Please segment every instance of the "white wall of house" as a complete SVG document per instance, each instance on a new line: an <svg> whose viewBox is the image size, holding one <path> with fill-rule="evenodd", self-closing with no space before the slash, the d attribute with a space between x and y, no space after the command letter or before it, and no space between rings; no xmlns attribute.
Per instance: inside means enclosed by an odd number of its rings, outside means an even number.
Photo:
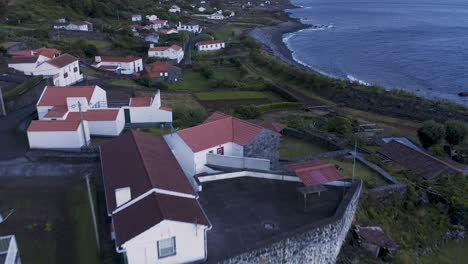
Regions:
<svg viewBox="0 0 468 264"><path fill-rule="evenodd" d="M152 57L163 58L172 60L176 60L178 64L184 57L184 53L183 49L177 50L170 48L165 49L167 50L161 51L154 51L148 50L148 57Z"/></svg>
<svg viewBox="0 0 468 264"><path fill-rule="evenodd" d="M146 107L128 107L130 110L130 115L131 123L158 123L162 122L166 123L168 122L172 122L172 112L159 109L159 108L153 106L150 106Z"/></svg>
<svg viewBox="0 0 468 264"><path fill-rule="evenodd" d="M210 44L202 45L198 45L198 50L201 51L208 51L219 50L226 47L224 42L221 43Z"/></svg>
<svg viewBox="0 0 468 264"><path fill-rule="evenodd" d="M217 154L217 149L223 147L224 149L224 155L231 156L243 157L243 146L240 145L232 142L228 142L228 143L223 144L204 150L194 153L193 158L194 158L195 168L195 174L201 173L204 172L204 167L207 162L207 154L211 152L214 154Z"/></svg>
<svg viewBox="0 0 468 264"><path fill-rule="evenodd" d="M97 85L92 96L89 103L89 108L106 108L107 106L107 98L106 91L98 86Z"/></svg>
<svg viewBox="0 0 468 264"><path fill-rule="evenodd" d="M182 25L179 21L179 25L177 27L178 30L184 31L188 31L194 33L198 33L200 32L200 28L199 25L183 24Z"/></svg>
<svg viewBox="0 0 468 264"><path fill-rule="evenodd" d="M37 106L38 118L39 120L43 120L45 115L46 115L53 106Z"/></svg>
<svg viewBox="0 0 468 264"><path fill-rule="evenodd" d="M33 63L9 63L7 67L12 68L18 71L22 72L26 75L37 75L33 73L36 68L37 64L36 62Z"/></svg>
<svg viewBox="0 0 468 264"><path fill-rule="evenodd" d="M179 164L183 170L186 176L191 177L196 174L194 158L194 154L191 149L183 140L177 133L172 133L164 136L164 138L170 149L171 149Z"/></svg>
<svg viewBox="0 0 468 264"><path fill-rule="evenodd" d="M81 124L76 131L37 131L27 132L28 139L30 148L33 149L76 149L80 148L86 144L84 139ZM90 139L90 135L89 131L88 126L84 120L85 128L86 139L89 143Z"/></svg>
<svg viewBox="0 0 468 264"><path fill-rule="evenodd" d="M79 24L79 25L71 23L66 26L65 27L66 30L74 30L85 31L89 31L89 28L87 24Z"/></svg>
<svg viewBox="0 0 468 264"><path fill-rule="evenodd" d="M126 242L122 246L126 252L128 264L149 264L158 263L162 264L177 263L189 263L199 261L205 259L205 234L206 226L174 221L165 220L141 234ZM157 241L169 238L175 237L176 251L175 255L163 258L158 258L158 252Z"/></svg>
<svg viewBox="0 0 468 264"><path fill-rule="evenodd" d="M117 117L116 120L110 121L88 121L89 130L91 135L96 136L118 136L123 131L125 124L123 109L120 109Z"/></svg>
<svg viewBox="0 0 468 264"><path fill-rule="evenodd" d="M98 68L102 66L119 66L121 69L121 73L124 74L132 74L136 72L139 72L143 70L143 64L142 59L140 59L130 62L116 62L102 61L98 64L94 66L94 67Z"/></svg>
<svg viewBox="0 0 468 264"><path fill-rule="evenodd" d="M53 76L54 86L66 86L71 85L82 80L83 80L83 75L80 71L79 64L78 60L72 63L61 68L56 67L47 63L43 63L38 66L34 71L33 75Z"/></svg>

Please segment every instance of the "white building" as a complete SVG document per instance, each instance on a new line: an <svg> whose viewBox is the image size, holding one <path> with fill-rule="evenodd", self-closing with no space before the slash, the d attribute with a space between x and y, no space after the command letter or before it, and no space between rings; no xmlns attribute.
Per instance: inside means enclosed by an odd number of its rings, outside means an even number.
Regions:
<svg viewBox="0 0 468 264"><path fill-rule="evenodd" d="M167 46L156 47L155 48L153 44L150 44L150 47L148 51L148 57L153 57L176 61L178 63L182 60L184 56L184 53L183 48L177 45Z"/></svg>
<svg viewBox="0 0 468 264"><path fill-rule="evenodd" d="M93 25L91 22L87 21L79 21L65 22L64 20L60 20L59 23L54 24L53 28L56 29L61 29L77 31L93 31Z"/></svg>
<svg viewBox="0 0 468 264"><path fill-rule="evenodd" d="M198 11L202 13L206 11L206 8L202 6L201 5L198 9Z"/></svg>
<svg viewBox="0 0 468 264"><path fill-rule="evenodd" d="M111 71L116 72L123 74L132 74L137 72L141 72L143 69L143 63L142 58L133 56L126 56L122 57L116 56L95 56L95 60L92 66L99 69Z"/></svg>
<svg viewBox="0 0 468 264"><path fill-rule="evenodd" d="M210 170L205 167L207 161L207 154L213 154L238 157L244 157L244 146L250 142L259 134L264 130L264 128L254 124L226 115L222 113L216 112L206 120L203 124L193 127L181 130L164 136L164 138L175 155L186 175L191 176Z"/></svg>
<svg viewBox="0 0 468 264"><path fill-rule="evenodd" d="M21 259L16 239L15 235L3 235L5 236L0 236L0 263L5 264L21 264ZM4 220L0 214L0 224Z"/></svg>
<svg viewBox="0 0 468 264"><path fill-rule="evenodd" d="M219 10L212 14L207 16L207 19L214 20L224 20L224 17L222 13L222 10Z"/></svg>
<svg viewBox="0 0 468 264"><path fill-rule="evenodd" d="M146 15L146 19L150 21L155 20L159 19L158 18L158 16L153 14L154 15Z"/></svg>
<svg viewBox="0 0 468 264"><path fill-rule="evenodd" d="M80 71L79 64L79 59L66 53L59 56L55 56L52 58L48 58L41 55L25 56L15 56L10 59L8 63L8 67L24 73L26 75L42 75L45 77L52 77L54 85L59 86L65 86L73 84L83 80L83 75Z"/></svg>
<svg viewBox="0 0 468 264"><path fill-rule="evenodd" d="M32 120L27 130L27 134L29 145L31 149L78 149L90 142L90 133L86 121L83 121L83 127L79 121L75 121L57 120L53 121L49 120Z"/></svg>
<svg viewBox="0 0 468 264"><path fill-rule="evenodd" d="M132 14L131 19L132 22L137 22L142 21L142 17L141 14Z"/></svg>
<svg viewBox="0 0 468 264"><path fill-rule="evenodd" d="M158 90L154 97L138 97L130 99L130 103L128 107L124 107L124 111L128 111L127 116L129 119L127 123L138 124L151 124L168 123L172 123L172 108L162 106L161 103L160 91Z"/></svg>
<svg viewBox="0 0 468 264"><path fill-rule="evenodd" d="M158 33L159 32L161 34L167 34L165 35L175 34L179 33L177 28L171 28L167 29L159 29Z"/></svg>
<svg viewBox="0 0 468 264"><path fill-rule="evenodd" d="M197 41L196 46L199 51L212 51L219 50L225 48L225 42L222 40L213 40L211 41L206 41L198 42Z"/></svg>
<svg viewBox="0 0 468 264"><path fill-rule="evenodd" d="M201 29L199 25L195 23L192 23L182 24L180 21L179 24L177 28L180 31L188 31L196 34L201 32Z"/></svg>
<svg viewBox="0 0 468 264"><path fill-rule="evenodd" d="M172 5L170 9L168 11L171 13L180 13L181 11L180 7L176 5Z"/></svg>
<svg viewBox="0 0 468 264"><path fill-rule="evenodd" d="M150 23L151 28L155 30L156 32L159 28L160 29L168 26L168 21L166 20L162 20L159 19L155 20L151 20Z"/></svg>
<svg viewBox="0 0 468 264"><path fill-rule="evenodd" d="M117 252L125 255L126 263L131 264L176 263L197 263L206 261L207 255L206 232L212 227L197 199L197 195L175 159L173 154L163 139L152 135L132 130L105 144L101 148L101 161L108 214L112 219L111 229Z"/></svg>

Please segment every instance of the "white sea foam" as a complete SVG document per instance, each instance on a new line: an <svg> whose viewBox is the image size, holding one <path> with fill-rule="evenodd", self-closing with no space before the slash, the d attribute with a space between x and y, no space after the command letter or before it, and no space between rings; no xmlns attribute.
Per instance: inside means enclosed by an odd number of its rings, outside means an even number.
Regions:
<svg viewBox="0 0 468 264"><path fill-rule="evenodd" d="M351 81L352 82L357 82L362 85L369 86L370 86L370 83L366 82L355 77L349 74L347 74L347 79Z"/></svg>

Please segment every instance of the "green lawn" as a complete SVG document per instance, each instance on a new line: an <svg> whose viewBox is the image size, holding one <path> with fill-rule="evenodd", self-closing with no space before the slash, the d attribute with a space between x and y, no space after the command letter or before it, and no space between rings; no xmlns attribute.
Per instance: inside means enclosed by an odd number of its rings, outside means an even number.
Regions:
<svg viewBox="0 0 468 264"><path fill-rule="evenodd" d="M420 256L419 263L424 264L428 264L437 263L439 264L466 263L468 256L468 240L464 240L462 241L451 241L443 245L432 253Z"/></svg>
<svg viewBox="0 0 468 264"><path fill-rule="evenodd" d="M280 143L280 158L288 159L289 158L295 158L312 155L317 154L329 151L323 147L313 143L305 141L293 137L283 136Z"/></svg>
<svg viewBox="0 0 468 264"><path fill-rule="evenodd" d="M162 128L158 126L146 127L147 126L143 127L139 127L138 129L143 132L150 133L156 136L161 136L167 134L168 134L171 132L171 128Z"/></svg>
<svg viewBox="0 0 468 264"><path fill-rule="evenodd" d="M199 73L192 70L184 70L182 76L182 80L178 82L169 83L168 86L169 84L170 89L181 90L189 90L196 91L207 90L209 87L209 80L202 76Z"/></svg>
<svg viewBox="0 0 468 264"><path fill-rule="evenodd" d="M267 99L271 96L264 92L250 91L217 91L215 92L203 92L195 93L195 97L199 100L203 101L214 100L229 100L252 99Z"/></svg>
<svg viewBox="0 0 468 264"><path fill-rule="evenodd" d="M358 161L356 161L355 172L355 178L363 179L364 187L368 189L389 184L377 173L369 168ZM334 158L336 159L327 159L326 161L337 165L341 167L344 175L351 178L353 174L353 161L352 159L344 161L345 160L341 160Z"/></svg>
<svg viewBox="0 0 468 264"><path fill-rule="evenodd" d="M85 67L80 67L80 71L84 74L90 76L98 76L97 70L96 72L95 70Z"/></svg>
<svg viewBox="0 0 468 264"><path fill-rule="evenodd" d="M75 227L74 231L75 247L76 252L80 252L76 261L76 263L86 263L91 264L96 263L100 263L99 256L97 250L92 218L86 185L84 182L82 184L75 186L70 193L70 214Z"/></svg>
<svg viewBox="0 0 468 264"><path fill-rule="evenodd" d="M86 39L84 40L88 43L86 44L91 44L95 46L99 49L110 47L112 44L111 42L103 40ZM73 43L79 40L78 38L60 38L60 41L68 43Z"/></svg>
<svg viewBox="0 0 468 264"><path fill-rule="evenodd" d="M127 87L131 87L140 86L137 83L130 79L112 79L105 82L111 85L118 86Z"/></svg>
<svg viewBox="0 0 468 264"><path fill-rule="evenodd" d="M214 32L215 39L221 39L225 41L227 43L236 43L241 42L239 38L243 31L247 29L252 27L247 24L245 25L231 23Z"/></svg>

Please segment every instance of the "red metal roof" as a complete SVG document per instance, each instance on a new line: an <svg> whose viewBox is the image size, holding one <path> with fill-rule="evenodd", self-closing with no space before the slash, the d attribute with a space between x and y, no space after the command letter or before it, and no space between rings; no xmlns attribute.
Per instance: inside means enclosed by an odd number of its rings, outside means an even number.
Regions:
<svg viewBox="0 0 468 264"><path fill-rule="evenodd" d="M113 212L116 208L115 189L119 188L130 187L132 198L138 197L144 193L155 188L187 194L196 195L195 192L174 156L172 152L162 137L157 137L150 134L135 131L131 130L111 141L106 143L101 146L101 157L103 174L108 212Z"/></svg>
<svg viewBox="0 0 468 264"><path fill-rule="evenodd" d="M8 61L9 64L21 64L32 63L36 63L38 59L38 56L17 56L10 58Z"/></svg>
<svg viewBox="0 0 468 264"><path fill-rule="evenodd" d="M213 40L209 41L205 41L197 42L197 45L206 45L215 44L226 43L222 40Z"/></svg>
<svg viewBox="0 0 468 264"><path fill-rule="evenodd" d="M166 72L174 66L165 62L159 61L157 61L153 63L146 66L145 65L145 69L148 74L150 78L156 78L161 77L160 74L162 72Z"/></svg>
<svg viewBox="0 0 468 264"><path fill-rule="evenodd" d="M32 51L40 55L47 57L51 59L57 54L60 54L61 51L56 49L46 48L39 48Z"/></svg>
<svg viewBox="0 0 468 264"><path fill-rule="evenodd" d="M120 109L89 109L85 112L83 112L83 119L89 121L113 121L117 119L119 112ZM80 120L80 116L79 112L70 112L67 117L66 120Z"/></svg>
<svg viewBox="0 0 468 264"><path fill-rule="evenodd" d="M73 121L53 120L32 120L27 130L29 132L41 132L39 131L45 132L66 131L75 131L79 128L80 122L78 121Z"/></svg>
<svg viewBox="0 0 468 264"><path fill-rule="evenodd" d="M155 20L151 20L150 22L153 24L163 24L167 23L167 20L162 20L159 19Z"/></svg>
<svg viewBox="0 0 468 264"><path fill-rule="evenodd" d="M54 107L50 109L44 117L49 118L62 118L68 111L67 107L61 106L54 106Z"/></svg>
<svg viewBox="0 0 468 264"><path fill-rule="evenodd" d="M66 101L67 97L85 97L89 101L93 94L96 86L49 86L45 88L42 96L38 102L36 106L66 106L67 102Z"/></svg>
<svg viewBox="0 0 468 264"><path fill-rule="evenodd" d="M248 144L263 128L259 126L222 113L216 112L202 124L191 128L184 129L178 132L179 135L194 152L197 152L203 150L229 142L233 142L242 145Z"/></svg>
<svg viewBox="0 0 468 264"><path fill-rule="evenodd" d="M130 99L130 103L129 106L132 107L144 107L151 106L152 100L152 98L150 97L135 97Z"/></svg>
<svg viewBox="0 0 468 264"><path fill-rule="evenodd" d="M79 60L79 59L69 54L66 53L61 55L60 56L47 61L45 62L47 63L58 68L61 68L66 66L74 62Z"/></svg>
<svg viewBox="0 0 468 264"><path fill-rule="evenodd" d="M159 110L160 109L161 110L168 111L172 112L172 108L168 107L160 106Z"/></svg>
<svg viewBox="0 0 468 264"><path fill-rule="evenodd" d="M288 169L294 171L304 184L306 186L316 185L331 182L345 178L336 168L334 164L326 163L321 161L315 160L313 161L308 161L299 163L291 164L287 166Z"/></svg>
<svg viewBox="0 0 468 264"><path fill-rule="evenodd" d="M140 57L132 56L97 56L95 57L100 57L102 62L124 62L126 63L136 61L141 59Z"/></svg>

